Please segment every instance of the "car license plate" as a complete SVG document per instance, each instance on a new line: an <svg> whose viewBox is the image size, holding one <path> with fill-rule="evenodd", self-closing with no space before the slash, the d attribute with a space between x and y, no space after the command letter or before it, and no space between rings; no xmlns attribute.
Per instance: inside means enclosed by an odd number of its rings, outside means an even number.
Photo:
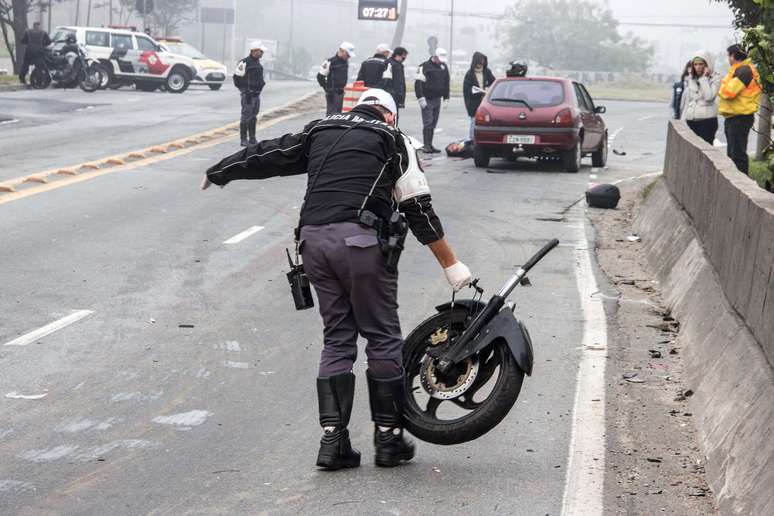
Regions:
<svg viewBox="0 0 774 516"><path fill-rule="evenodd" d="M506 143L511 144L535 144L537 138L533 135L506 135Z"/></svg>

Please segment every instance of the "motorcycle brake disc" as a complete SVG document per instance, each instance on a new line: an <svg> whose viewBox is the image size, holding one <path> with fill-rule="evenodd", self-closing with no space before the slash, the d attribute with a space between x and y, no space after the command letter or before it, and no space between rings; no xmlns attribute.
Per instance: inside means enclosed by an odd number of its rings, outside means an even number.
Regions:
<svg viewBox="0 0 774 516"><path fill-rule="evenodd" d="M442 380L436 371L436 360L429 356L425 356L420 367L420 381L423 388L430 396L437 399L446 400L457 398L467 391L476 379L479 371L478 355L473 355L460 364L464 369L454 377L452 383L447 383L447 380Z"/></svg>

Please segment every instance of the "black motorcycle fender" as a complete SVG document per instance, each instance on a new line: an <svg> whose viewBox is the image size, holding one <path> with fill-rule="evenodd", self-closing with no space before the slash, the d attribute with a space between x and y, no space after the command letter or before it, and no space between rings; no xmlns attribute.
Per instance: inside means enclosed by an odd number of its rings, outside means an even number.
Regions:
<svg viewBox="0 0 774 516"><path fill-rule="evenodd" d="M505 340L517 364L527 375L531 376L533 367L533 351L531 338L525 325L520 321L516 319L510 309L505 308L484 328L478 336L471 341L469 346L461 356L469 356L483 349L497 339L501 338Z"/></svg>
<svg viewBox="0 0 774 516"><path fill-rule="evenodd" d="M454 302L455 307L459 306L470 310L475 308L475 312L481 311L486 305L486 303L477 300L469 299L461 299ZM450 310L453 303L449 302L437 306L436 309L439 312L444 312Z"/></svg>

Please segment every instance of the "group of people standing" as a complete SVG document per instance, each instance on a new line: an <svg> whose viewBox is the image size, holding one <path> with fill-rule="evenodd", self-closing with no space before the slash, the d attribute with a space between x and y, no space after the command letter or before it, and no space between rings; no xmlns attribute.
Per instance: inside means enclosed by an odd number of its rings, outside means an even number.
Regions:
<svg viewBox="0 0 774 516"><path fill-rule="evenodd" d="M719 126L718 115L723 116L727 146L727 153L741 172L749 175L749 157L747 153L749 134L753 126L755 113L757 112L762 91L760 77L756 68L740 45L733 45L727 49L730 68L726 76L722 77L713 70L712 61L707 52L697 52L687 64L681 81L675 85L674 111L675 117L685 121L695 133L710 144L713 144Z"/></svg>

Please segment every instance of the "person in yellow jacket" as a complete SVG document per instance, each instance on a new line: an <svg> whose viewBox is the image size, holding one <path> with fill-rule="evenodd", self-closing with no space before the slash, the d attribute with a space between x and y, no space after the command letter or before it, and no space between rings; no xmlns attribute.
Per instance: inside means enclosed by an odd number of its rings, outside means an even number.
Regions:
<svg viewBox="0 0 774 516"><path fill-rule="evenodd" d="M733 45L727 49L729 61L731 67L728 73L722 81L719 93L719 113L725 117L725 132L727 143L727 153L742 173L749 174L749 157L747 152L749 133L753 126L755 113L757 112L762 91L759 73L745 51L738 45Z"/></svg>

